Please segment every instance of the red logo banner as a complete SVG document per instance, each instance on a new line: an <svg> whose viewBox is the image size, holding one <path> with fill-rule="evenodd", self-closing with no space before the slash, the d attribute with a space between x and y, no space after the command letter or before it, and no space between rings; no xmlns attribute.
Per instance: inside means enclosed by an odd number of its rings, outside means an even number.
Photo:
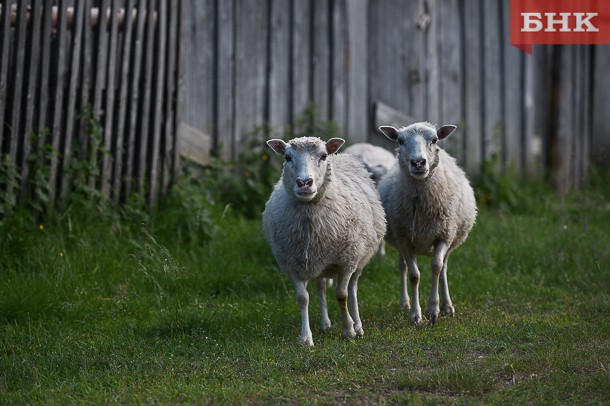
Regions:
<svg viewBox="0 0 610 406"><path fill-rule="evenodd" d="M510 40L512 45L530 54L534 44L610 44L610 0L510 0Z"/></svg>

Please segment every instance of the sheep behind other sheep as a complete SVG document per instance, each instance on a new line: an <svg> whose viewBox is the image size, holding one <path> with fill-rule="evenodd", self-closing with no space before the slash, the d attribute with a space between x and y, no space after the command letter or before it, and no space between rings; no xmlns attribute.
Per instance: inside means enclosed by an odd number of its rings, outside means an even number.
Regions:
<svg viewBox="0 0 610 406"><path fill-rule="evenodd" d="M360 160L371 175L375 183L378 184L381 179L392 167L395 161L395 156L389 151L384 148L368 143L357 143L347 147L344 151L344 153L353 155Z"/></svg>
<svg viewBox="0 0 610 406"><path fill-rule="evenodd" d="M326 301L326 278L337 278L336 297L342 313L343 337L350 338L364 335L358 307L357 296L358 279L363 268L374 254L386 231L385 215L375 185L360 162L352 156L344 154L334 154L344 143L344 139L334 138L326 142L314 137L302 137L291 140L288 144L278 138L266 142L273 151L285 158L282 175L266 204L263 214L263 229L279 267L293 282L301 315L301 343L307 346L314 346L310 327L308 310L309 298L307 286L309 280L316 278L322 313L322 327L325 331L331 326Z"/></svg>
<svg viewBox="0 0 610 406"><path fill-rule="evenodd" d="M417 123L400 129L389 126L381 126L380 130L387 138L400 144L397 150L397 163L379 184L379 191L388 221L388 242L397 247L402 257L399 266L401 274L401 307L410 308L410 319L414 324L422 321L418 290L420 275L417 264L417 255L432 255L432 286L428 303L427 316L434 324L441 309L444 314L454 315L455 311L450 297L447 276L448 257L452 251L465 241L475 222L477 211L474 193L464 173L458 166L454 158L438 147L437 142L449 136L457 128L450 124L437 129L429 123ZM413 299L410 306L405 272L408 267ZM439 278L441 296L439 310Z"/></svg>
<svg viewBox="0 0 610 406"><path fill-rule="evenodd" d="M383 177L386 175L396 162L395 156L393 153L382 147L367 143L357 143L347 147L344 151L344 153L352 155L356 157L362 162L377 186ZM385 255L385 243L383 240L378 249L379 256L384 257Z"/></svg>

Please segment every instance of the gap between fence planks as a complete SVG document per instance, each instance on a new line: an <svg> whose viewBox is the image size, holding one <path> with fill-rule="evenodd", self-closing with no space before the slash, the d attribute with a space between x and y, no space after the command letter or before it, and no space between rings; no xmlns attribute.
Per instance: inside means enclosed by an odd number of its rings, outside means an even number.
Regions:
<svg viewBox="0 0 610 406"><path fill-rule="evenodd" d="M96 29L100 23L100 8L95 7L90 9L90 27ZM75 7L69 6L66 10L67 29L72 30L75 18ZM119 31L122 31L125 25L126 21L125 17L126 13L126 9L122 8L117 11L116 17ZM59 6L52 6L52 32L56 33L59 17ZM10 18L10 22L11 26L16 26L18 21L18 10L19 8L17 4L11 5ZM111 8L107 6L105 20L106 30L110 30L111 12ZM29 27L32 21L33 15L32 9L29 5L26 7L26 20ZM131 21L132 23L137 19L138 9L134 7L131 12ZM153 12L153 20L156 25L157 19L157 12ZM3 5L0 3L0 19L3 14Z"/></svg>

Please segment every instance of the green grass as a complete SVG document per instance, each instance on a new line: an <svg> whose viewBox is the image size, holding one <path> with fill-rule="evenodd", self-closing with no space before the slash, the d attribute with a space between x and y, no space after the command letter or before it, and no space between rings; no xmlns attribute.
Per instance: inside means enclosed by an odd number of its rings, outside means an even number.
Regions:
<svg viewBox="0 0 610 406"><path fill-rule="evenodd" d="M313 294L310 309L315 346L312 350L298 345L300 318L291 284L278 270L262 236L260 220L244 220L230 213L216 220L217 231L212 239L199 245L182 244L167 226L161 233L152 228L126 225L124 220L69 212L42 226L15 217L0 227L0 404L164 403L261 404L293 403L348 404L608 404L610 400L610 202L606 193L574 194L562 203L543 196L535 207L512 214L506 211L483 210L469 239L450 259L449 278L457 316L434 325L411 326L399 307L399 283L396 251L389 248L386 259L375 258L362 274L359 297L366 337L355 340L341 340L338 308L331 296L328 301L334 325L329 333L321 333L317 297ZM423 309L430 287L429 260L421 257Z"/></svg>

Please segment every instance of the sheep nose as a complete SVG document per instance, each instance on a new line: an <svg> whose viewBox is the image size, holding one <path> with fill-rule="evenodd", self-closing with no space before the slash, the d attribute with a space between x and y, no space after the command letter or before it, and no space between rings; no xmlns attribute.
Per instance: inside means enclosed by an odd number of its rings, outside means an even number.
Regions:
<svg viewBox="0 0 610 406"><path fill-rule="evenodd" d="M411 165L415 168L421 168L425 166L426 164L426 160L424 159L420 159L416 160L412 160L410 161Z"/></svg>
<svg viewBox="0 0 610 406"><path fill-rule="evenodd" d="M313 180L311 177L306 179L297 178L296 182L298 187L300 188L305 186L310 187L313 185Z"/></svg>

